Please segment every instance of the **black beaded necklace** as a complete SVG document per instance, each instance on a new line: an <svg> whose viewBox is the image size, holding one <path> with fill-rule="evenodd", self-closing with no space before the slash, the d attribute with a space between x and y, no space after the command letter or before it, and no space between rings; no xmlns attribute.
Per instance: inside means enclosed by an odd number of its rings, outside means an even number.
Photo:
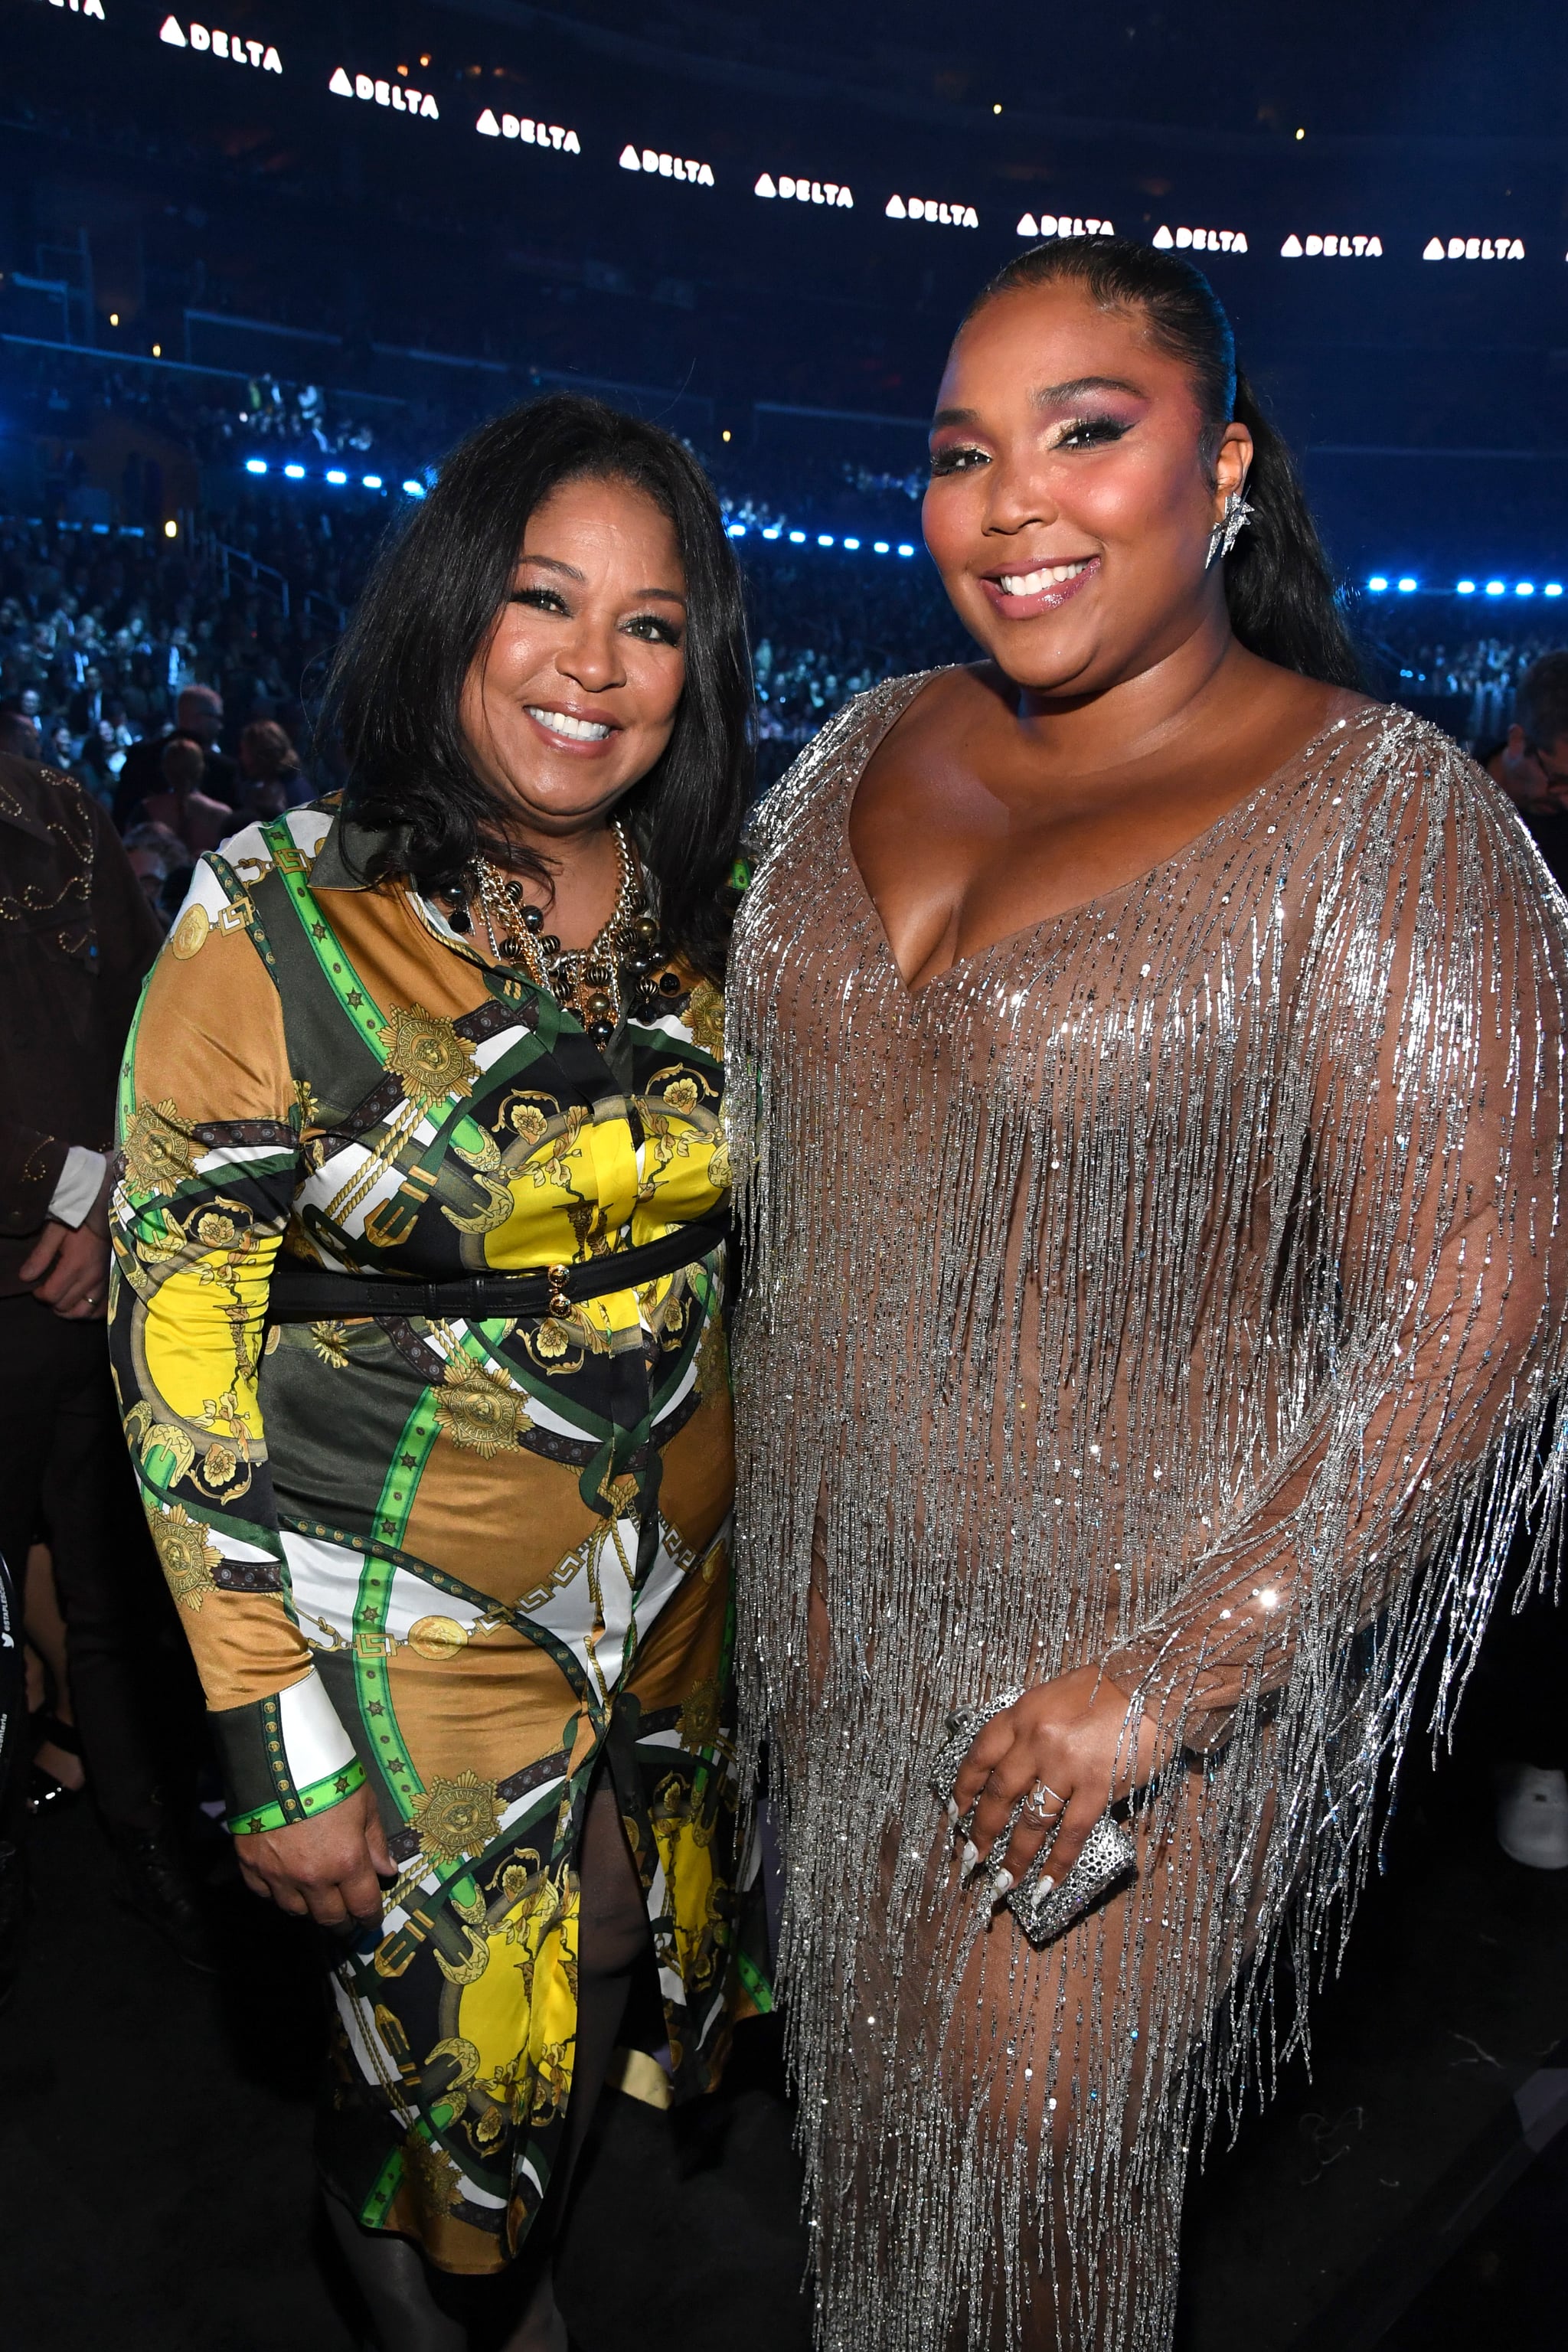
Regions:
<svg viewBox="0 0 1568 2352"><path fill-rule="evenodd" d="M616 902L607 921L586 950L563 950L557 936L545 930L543 909L525 900L521 882L486 858L479 858L447 897L449 925L461 935L471 931L476 907L494 958L502 963L525 966L530 978L581 1020L589 1035L601 1044L611 1037L626 1013L646 1012L659 996L676 997L684 992L679 974L657 969L664 961L658 923L647 908L640 866L620 822L611 821L621 866Z"/></svg>

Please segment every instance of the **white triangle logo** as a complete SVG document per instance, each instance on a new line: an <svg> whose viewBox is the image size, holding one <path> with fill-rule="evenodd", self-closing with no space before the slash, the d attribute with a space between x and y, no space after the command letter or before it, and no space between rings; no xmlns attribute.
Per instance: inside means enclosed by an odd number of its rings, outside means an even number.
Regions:
<svg viewBox="0 0 1568 2352"><path fill-rule="evenodd" d="M1293 232L1286 240L1280 249L1282 257L1303 257L1303 248L1300 238Z"/></svg>
<svg viewBox="0 0 1568 2352"><path fill-rule="evenodd" d="M1437 236L1433 236L1423 250L1423 259L1427 260L1442 260L1445 257L1445 250L1441 241Z"/></svg>
<svg viewBox="0 0 1568 2352"><path fill-rule="evenodd" d="M896 194L890 196L885 208L885 216L895 219L902 219L908 216L902 198Z"/></svg>
<svg viewBox="0 0 1568 2352"><path fill-rule="evenodd" d="M1020 216L1016 226L1016 234L1022 237L1033 238L1037 236L1038 231L1037 224L1035 217L1031 213L1026 212Z"/></svg>
<svg viewBox="0 0 1568 2352"><path fill-rule="evenodd" d="M174 46L188 47L185 35L176 19L172 15L166 17L160 30L159 37L162 42Z"/></svg>
<svg viewBox="0 0 1568 2352"><path fill-rule="evenodd" d="M618 160L621 168L632 171L640 171L642 167L637 150L629 142L623 149Z"/></svg>
<svg viewBox="0 0 1568 2352"><path fill-rule="evenodd" d="M349 97L353 95L353 86L343 68L340 66L330 78L329 89L333 93Z"/></svg>
<svg viewBox="0 0 1568 2352"><path fill-rule="evenodd" d="M1173 233L1167 225L1162 224L1152 238L1152 246L1157 249L1164 250L1171 249L1174 244Z"/></svg>
<svg viewBox="0 0 1568 2352"><path fill-rule="evenodd" d="M777 194L776 187L770 174L764 172L760 176L754 186L754 195L763 198L775 198Z"/></svg>
<svg viewBox="0 0 1568 2352"><path fill-rule="evenodd" d="M476 130L482 135L500 137L500 125L493 111L487 107L477 121Z"/></svg>

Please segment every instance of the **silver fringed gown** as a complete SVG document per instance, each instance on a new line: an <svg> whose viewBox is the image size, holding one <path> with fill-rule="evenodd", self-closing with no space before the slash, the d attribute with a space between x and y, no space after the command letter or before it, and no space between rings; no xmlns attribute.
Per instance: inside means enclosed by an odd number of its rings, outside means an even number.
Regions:
<svg viewBox="0 0 1568 2352"><path fill-rule="evenodd" d="M1100 898L1018 932L910 992L849 852L848 811L869 755L925 681L910 677L864 694L821 734L766 803L728 992L732 1150L750 1255L736 1355L741 1446L740 1639L750 1735L767 1738L787 1876L780 1969L799 2092L824 2352L1162 2351L1171 2338L1180 2200L1189 2154L1304 2034L1307 1993L1337 1953L1376 1834L1429 1654L1440 1654L1440 1717L1463 1685L1521 1506L1548 1542L1564 1465L1550 1408L1563 1364L1568 1249L1561 1211L1568 912L1500 796L1444 737L1406 714L1341 697L1330 725L1286 767L1173 859ZM1136 1806L1137 1882L1042 1953L960 1887L929 1775L950 1711L1089 1663L1178 1736L1181 1754ZM814 1585L828 1639L807 1641Z"/></svg>

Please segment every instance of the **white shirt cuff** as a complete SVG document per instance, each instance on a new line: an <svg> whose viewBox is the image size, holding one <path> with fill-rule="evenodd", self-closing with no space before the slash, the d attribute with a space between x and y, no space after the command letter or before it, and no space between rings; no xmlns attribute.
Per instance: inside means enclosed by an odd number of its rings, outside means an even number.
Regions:
<svg viewBox="0 0 1568 2352"><path fill-rule="evenodd" d="M48 1204L47 1216L74 1229L79 1227L93 1207L102 1188L107 1164L105 1155L74 1144L68 1148L65 1164Z"/></svg>

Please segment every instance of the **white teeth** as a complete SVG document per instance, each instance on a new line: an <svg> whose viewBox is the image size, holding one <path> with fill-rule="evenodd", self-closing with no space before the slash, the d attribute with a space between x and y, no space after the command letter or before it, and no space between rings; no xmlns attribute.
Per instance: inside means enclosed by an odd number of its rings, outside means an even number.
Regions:
<svg viewBox="0 0 1568 2352"><path fill-rule="evenodd" d="M1045 567L1025 575L1004 575L998 583L1005 594L1016 597L1037 594L1051 585L1060 584L1079 576L1093 559L1080 559L1066 563Z"/></svg>
<svg viewBox="0 0 1568 2352"><path fill-rule="evenodd" d="M612 730L608 725L579 719L569 714L528 705L529 715L549 730L569 740L604 740Z"/></svg>

